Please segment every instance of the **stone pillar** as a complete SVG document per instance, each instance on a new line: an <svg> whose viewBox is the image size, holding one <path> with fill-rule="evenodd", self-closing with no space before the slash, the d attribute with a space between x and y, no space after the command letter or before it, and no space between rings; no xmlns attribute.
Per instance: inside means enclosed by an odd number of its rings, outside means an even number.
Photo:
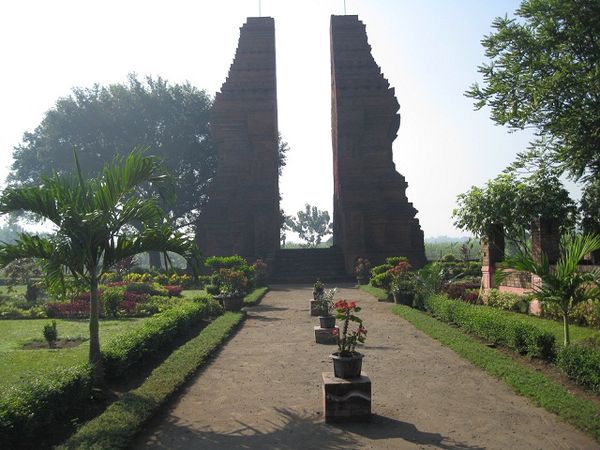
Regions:
<svg viewBox="0 0 600 450"><path fill-rule="evenodd" d="M204 255L227 255L238 254L252 261L259 257L271 261L279 245L280 217L278 179L278 140L274 19L269 17L247 18L247 23L241 27L237 51L226 80L215 97L210 126L217 148L218 162L215 176L209 188L207 204L199 219L197 229L197 242Z"/></svg>
<svg viewBox="0 0 600 450"><path fill-rule="evenodd" d="M542 253L546 255L550 264L554 264L558 261L560 253L560 234L558 225L556 220L552 219L539 218L532 221L531 228L532 250L532 256L536 261L540 262Z"/></svg>
<svg viewBox="0 0 600 450"><path fill-rule="evenodd" d="M334 243L343 249L347 272L351 273L356 257L365 257L375 264L380 264L386 256L407 256L414 267L420 267L426 263L424 248L423 233L415 216L417 211L407 199L405 192L408 185L402 175L395 170L392 151L392 145L400 125L399 106L393 89L382 74L372 55L364 24L355 16L331 16L332 137L334 168Z"/></svg>
<svg viewBox="0 0 600 450"><path fill-rule="evenodd" d="M487 290L488 289L495 287L494 275L496 267L496 263L500 262L504 260L505 244L503 224L494 224L490 226L486 235L482 240L482 250L483 254L482 273L483 288Z"/></svg>

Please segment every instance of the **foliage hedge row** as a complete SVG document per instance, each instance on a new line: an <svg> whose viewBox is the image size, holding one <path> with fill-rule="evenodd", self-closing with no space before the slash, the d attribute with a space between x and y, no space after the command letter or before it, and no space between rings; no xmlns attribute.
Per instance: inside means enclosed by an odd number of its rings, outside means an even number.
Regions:
<svg viewBox="0 0 600 450"><path fill-rule="evenodd" d="M169 347L173 341L189 333L191 329L197 327L198 321L221 312L221 308L215 300L203 297L200 301L186 302L177 307L171 308L145 321L141 326L121 335L106 345L102 353L107 378L119 378L132 366L149 357L153 356Z"/></svg>
<svg viewBox="0 0 600 450"><path fill-rule="evenodd" d="M86 424L59 449L124 449L129 447L134 436L161 405L187 381L231 333L244 317L243 313L228 312L216 320L202 331L198 336L180 347L167 358L162 365L155 369L142 386L124 395L122 399L114 403L102 414Z"/></svg>
<svg viewBox="0 0 600 450"><path fill-rule="evenodd" d="M577 343L561 349L558 354L557 360L557 364L567 375L570 379L579 384L596 393L600 393L600 346L588 345L584 343Z"/></svg>
<svg viewBox="0 0 600 450"><path fill-rule="evenodd" d="M0 448L31 448L32 439L42 439L46 436L56 435L55 431L73 419L79 417L90 404L91 392L91 375L88 365L83 365L66 369L60 369L26 381L21 385L12 387L0 396ZM187 334L198 325L199 320L222 313L222 309L217 302L207 296L202 296L181 304L145 321L140 327L123 334L106 345L102 351L107 378L114 379L124 375L127 370L137 363L171 347L178 338Z"/></svg>
<svg viewBox="0 0 600 450"><path fill-rule="evenodd" d="M554 334L550 331L543 328L542 324L536 325L533 321L539 319L532 319L532 323L527 323L500 310L484 306L475 306L456 300L450 299L444 295L436 295L430 297L425 301L426 307L432 314L442 321L455 324L467 331L477 335L493 343L509 347L521 353L551 361L556 360L556 364L574 382L594 392L600 393L600 342L594 341L584 341L565 347L561 347L557 352Z"/></svg>
<svg viewBox="0 0 600 450"><path fill-rule="evenodd" d="M87 365L83 365L57 370L47 375L41 375L29 379L24 386L12 386L0 396L0 449L30 448L34 436L44 437L54 435L57 427L82 414L89 405L91 394L91 373Z"/></svg>
<svg viewBox="0 0 600 450"><path fill-rule="evenodd" d="M555 338L553 334L533 325L525 323L509 316L501 311L489 307L472 305L464 302L450 299L444 295L435 295L426 299L425 304L427 309L435 316L445 322L456 324L468 332L473 333L496 345L501 345L515 350L521 353L551 361L555 358L556 354Z"/></svg>

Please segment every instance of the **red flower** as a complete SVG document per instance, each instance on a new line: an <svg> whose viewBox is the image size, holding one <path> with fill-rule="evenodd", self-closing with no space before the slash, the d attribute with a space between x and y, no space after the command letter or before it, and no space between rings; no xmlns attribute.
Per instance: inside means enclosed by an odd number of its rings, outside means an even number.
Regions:
<svg viewBox="0 0 600 450"><path fill-rule="evenodd" d="M355 301L351 301L348 306L351 310L352 309L356 308L356 303Z"/></svg>

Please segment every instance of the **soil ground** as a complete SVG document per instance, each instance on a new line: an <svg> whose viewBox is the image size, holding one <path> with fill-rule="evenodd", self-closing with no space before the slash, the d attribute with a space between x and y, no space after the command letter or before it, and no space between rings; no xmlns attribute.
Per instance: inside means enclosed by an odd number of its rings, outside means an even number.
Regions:
<svg viewBox="0 0 600 450"><path fill-rule="evenodd" d="M368 330L367 344L360 350L365 354L363 370L372 380L372 410L374 414L372 422L341 425L326 425L323 420L321 382L321 373L332 370L328 355L337 348L314 343L313 327L319 321L308 314L311 286L274 286L258 306L251 308L245 324L226 345L214 361L192 381L182 393L141 434L134 446L141 449L397 449L429 448L466 449L599 449L600 445L590 437L514 393L503 383L489 376L451 351L390 312L391 304L378 302L368 294L348 286L339 290L337 299L357 300L363 308L361 315Z"/></svg>

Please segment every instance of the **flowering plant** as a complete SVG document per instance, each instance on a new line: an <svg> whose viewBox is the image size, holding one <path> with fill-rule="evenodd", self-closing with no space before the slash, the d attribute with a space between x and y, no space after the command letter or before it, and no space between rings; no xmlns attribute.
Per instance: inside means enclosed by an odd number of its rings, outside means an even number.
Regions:
<svg viewBox="0 0 600 450"><path fill-rule="evenodd" d="M333 289L324 290L317 300L319 309L325 314L322 315L332 315L334 308L335 308L334 297L337 291L337 287Z"/></svg>
<svg viewBox="0 0 600 450"><path fill-rule="evenodd" d="M400 261L397 265L390 269L388 272L391 276L390 290L393 292L401 292L410 291L414 289L414 285L412 273L411 271L412 267L409 262L405 261Z"/></svg>
<svg viewBox="0 0 600 450"><path fill-rule="evenodd" d="M322 295L323 295L325 287L325 284L319 279L317 279L313 286L313 297L315 300L319 300Z"/></svg>
<svg viewBox="0 0 600 450"><path fill-rule="evenodd" d="M361 308L357 306L355 301L340 300L334 304L337 311L336 317L343 321L342 332L340 337L337 327L333 333L338 335L338 356L345 357L350 357L356 354L355 348L358 343L364 343L366 339L367 330L363 325L363 321L355 314L361 311ZM351 321L357 323L359 327L355 330L349 332L349 322Z"/></svg>
<svg viewBox="0 0 600 450"><path fill-rule="evenodd" d="M369 278L370 273L371 269L371 264L369 260L365 258L358 258L355 263L355 273L357 277L365 278Z"/></svg>
<svg viewBox="0 0 600 450"><path fill-rule="evenodd" d="M244 296L249 286L249 280L243 272L233 269L223 268L219 270L219 275L222 282L220 291L221 295L228 297L233 297Z"/></svg>
<svg viewBox="0 0 600 450"><path fill-rule="evenodd" d="M255 282L257 286L265 286L267 278L268 272L268 266L261 258L257 259L252 267L254 271Z"/></svg>

